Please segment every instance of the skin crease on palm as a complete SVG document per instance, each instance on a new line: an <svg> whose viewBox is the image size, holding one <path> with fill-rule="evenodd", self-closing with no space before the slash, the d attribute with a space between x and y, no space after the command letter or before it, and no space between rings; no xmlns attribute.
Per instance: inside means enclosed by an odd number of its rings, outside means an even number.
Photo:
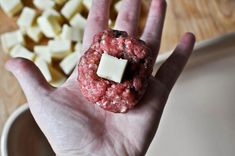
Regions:
<svg viewBox="0 0 235 156"><path fill-rule="evenodd" d="M194 34L186 33L182 38L173 53L161 67L155 77L150 78L149 86L144 97L136 107L125 114L108 112L88 102L81 94L78 86L77 77L77 70L75 70L65 84L58 88L51 87L46 81L37 67L30 61L20 58L15 58L8 61L6 65L6 69L13 73L19 82L27 98L30 109L37 123L47 138L56 154L60 156L96 155L94 156L141 156L145 154L157 130L162 113L170 92L193 50L195 39ZM163 0L152 0L146 25L143 33L141 37L152 50L155 60L158 54L166 9L166 2ZM89 48L94 34L104 30L108 27L109 11L111 0L94 0L88 19L88 23L84 35L83 49ZM119 13L116 23L115 29L127 31L130 35L135 36L137 29L137 25L140 12L140 0L123 0L122 9Z"/></svg>

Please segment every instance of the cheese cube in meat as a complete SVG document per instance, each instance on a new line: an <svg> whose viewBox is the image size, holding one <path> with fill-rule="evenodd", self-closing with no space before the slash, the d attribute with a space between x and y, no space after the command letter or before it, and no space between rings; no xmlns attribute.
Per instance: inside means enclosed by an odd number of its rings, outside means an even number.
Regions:
<svg viewBox="0 0 235 156"><path fill-rule="evenodd" d="M81 12L82 8L82 0L71 0L67 2L64 6L61 11L62 15L68 20L70 20L77 12Z"/></svg>
<svg viewBox="0 0 235 156"><path fill-rule="evenodd" d="M63 19L61 15L57 10L53 9L47 9L49 10L45 10L42 14L44 16L51 16L55 17L58 21L59 23L63 23Z"/></svg>
<svg viewBox="0 0 235 156"><path fill-rule="evenodd" d="M52 81L52 77L49 66L45 60L40 57L37 57L34 62L35 64L40 70L45 78L48 82Z"/></svg>
<svg viewBox="0 0 235 156"><path fill-rule="evenodd" d="M51 38L56 37L61 31L61 27L59 23L54 16L50 15L48 16L40 16L37 20L39 26L43 33L46 37Z"/></svg>
<svg viewBox="0 0 235 156"><path fill-rule="evenodd" d="M61 36L60 34L61 39L66 40L78 42L81 42L82 41L83 33L80 29L71 27L66 24L65 24L62 29L62 31Z"/></svg>
<svg viewBox="0 0 235 156"><path fill-rule="evenodd" d="M79 13L75 15L70 21L70 25L76 28L78 28L84 30L86 26L87 20Z"/></svg>
<svg viewBox="0 0 235 156"><path fill-rule="evenodd" d="M19 44L23 44L25 43L24 38L20 30L17 31L5 33L1 35L1 42L3 49L5 52L9 52L10 49L14 46Z"/></svg>
<svg viewBox="0 0 235 156"><path fill-rule="evenodd" d="M50 9L55 7L56 3L52 0L33 0L33 4L39 9L41 10L45 10Z"/></svg>
<svg viewBox="0 0 235 156"><path fill-rule="evenodd" d="M14 58L17 57L19 57L27 59L33 61L35 57L35 54L27 49L21 45L17 45L15 46L14 46L10 52L10 56Z"/></svg>
<svg viewBox="0 0 235 156"><path fill-rule="evenodd" d="M28 7L25 7L22 12L18 20L17 21L18 26L21 28L27 28L31 26L32 26L32 25L35 20L37 14L35 10Z"/></svg>
<svg viewBox="0 0 235 156"><path fill-rule="evenodd" d="M79 52L75 52L73 53L72 53L64 58L61 62L60 65L61 68L66 75L69 75L75 67L77 64L80 58L81 54Z"/></svg>
<svg viewBox="0 0 235 156"><path fill-rule="evenodd" d="M110 55L103 53L98 67L97 74L99 77L103 78L119 83L121 82L123 75L125 71L125 69L127 65L128 61L124 59L119 59Z"/></svg>
<svg viewBox="0 0 235 156"><path fill-rule="evenodd" d="M37 43L42 39L43 35L42 31L41 30L38 25L34 25L34 26L27 28L26 31L27 35L35 42Z"/></svg>
<svg viewBox="0 0 235 156"><path fill-rule="evenodd" d="M52 59L51 56L52 58L50 50L48 46L35 46L34 48L34 52L42 59L49 63L52 63Z"/></svg>
<svg viewBox="0 0 235 156"><path fill-rule="evenodd" d="M48 45L51 53L52 57L58 59L62 59L67 56L67 55L71 53L72 49L72 46L71 41L65 40L51 40Z"/></svg>
<svg viewBox="0 0 235 156"><path fill-rule="evenodd" d="M22 10L23 6L23 2L22 4L21 0L0 0L0 3L2 8L7 15L12 16L13 16Z"/></svg>
<svg viewBox="0 0 235 156"><path fill-rule="evenodd" d="M83 0L83 5L88 9L86 10L90 10L92 6L92 0Z"/></svg>

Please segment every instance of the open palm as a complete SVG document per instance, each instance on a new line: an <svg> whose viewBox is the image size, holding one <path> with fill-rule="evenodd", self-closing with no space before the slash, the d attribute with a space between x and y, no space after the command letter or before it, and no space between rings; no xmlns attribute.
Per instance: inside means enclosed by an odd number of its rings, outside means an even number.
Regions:
<svg viewBox="0 0 235 156"><path fill-rule="evenodd" d="M187 33L183 37L173 53L161 67L155 77L151 77L149 81L149 86L145 95L138 105L132 110L125 114L119 114L105 111L97 106L89 103L82 95L78 87L77 74L78 74L76 69L65 84L58 88L51 87L46 81L37 67L31 62L27 60L19 58L9 60L5 67L16 76L27 98L32 113L37 123L47 138L56 154L60 156L87 155L116 155L121 156L130 155L132 156L145 154L155 134L166 102L169 94L174 84L184 67L192 51L195 40L193 34ZM154 53L154 60L157 57L160 44L161 36L166 8L166 2L163 0L152 0L147 23L141 39L144 40ZM84 36L83 48L88 49L92 41L92 37L98 32L102 31L107 28L109 16L109 11L111 0L95 0L88 18L88 22ZM119 13L116 23L115 29L127 31L131 36L136 36L136 32L140 8L140 0L123 0L122 9Z"/></svg>

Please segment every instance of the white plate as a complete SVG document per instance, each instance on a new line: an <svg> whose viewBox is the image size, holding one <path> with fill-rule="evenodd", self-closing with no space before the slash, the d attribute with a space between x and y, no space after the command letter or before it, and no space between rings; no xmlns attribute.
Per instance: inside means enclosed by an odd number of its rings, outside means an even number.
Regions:
<svg viewBox="0 0 235 156"><path fill-rule="evenodd" d="M149 156L235 156L235 43L235 33L215 39L197 44L193 55L184 72L177 83L168 101L157 133L146 155ZM9 137L10 133L15 124L22 128L24 127L17 121L23 121L23 124L35 126L35 124L32 119L28 120L18 120L24 113L30 114L27 110L28 106L23 106L14 112L5 124L1 139L1 150L2 156L16 156L14 155L7 155L9 147L9 140L15 140L14 136L21 136L15 134L18 132L14 129L13 137ZM40 134L37 138L39 141L37 150L35 144L34 148L37 154L30 154L32 155L45 156L47 150L51 152L49 148L45 148L45 140L41 139L44 136ZM170 55L168 54L159 56L158 61L158 66ZM19 149L18 145L13 145L16 147L9 149ZM38 133L42 133L40 131L35 129ZM31 137L36 136L32 133ZM29 123L24 123L29 120ZM25 118L31 118L30 116ZM25 154L20 154L26 156Z"/></svg>
<svg viewBox="0 0 235 156"><path fill-rule="evenodd" d="M234 33L212 41L205 42L198 45L191 59L172 92L165 109L157 134L148 151L147 156L235 156L235 33Z"/></svg>
<svg viewBox="0 0 235 156"><path fill-rule="evenodd" d="M28 108L28 105L23 105L20 107L10 116L5 124L2 134L1 141L1 156L53 156L54 154L48 142L34 120Z"/></svg>

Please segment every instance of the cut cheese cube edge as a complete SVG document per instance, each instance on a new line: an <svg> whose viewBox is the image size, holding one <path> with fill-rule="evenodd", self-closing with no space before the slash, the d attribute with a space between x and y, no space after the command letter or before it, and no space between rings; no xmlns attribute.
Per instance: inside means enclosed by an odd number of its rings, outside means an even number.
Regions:
<svg viewBox="0 0 235 156"><path fill-rule="evenodd" d="M41 10L45 10L49 9L54 8L56 4L54 0L33 0L33 3L37 8Z"/></svg>
<svg viewBox="0 0 235 156"><path fill-rule="evenodd" d="M21 44L24 45L25 43L24 37L21 31L17 30L18 31L8 32L1 35L1 41L3 49L7 54L15 45Z"/></svg>
<svg viewBox="0 0 235 156"><path fill-rule="evenodd" d="M44 35L49 38L53 38L57 36L61 31L61 27L59 23L54 16L50 15L48 16L40 16L37 20L37 22Z"/></svg>
<svg viewBox="0 0 235 156"><path fill-rule="evenodd" d="M50 40L48 44L48 46L50 50L52 57L58 59L62 59L71 53L72 49L72 45L71 41L67 40Z"/></svg>
<svg viewBox="0 0 235 156"><path fill-rule="evenodd" d="M79 13L77 13L69 22L72 27L78 28L84 30L86 26L87 22L87 20Z"/></svg>
<svg viewBox="0 0 235 156"><path fill-rule="evenodd" d="M27 28L31 26L32 26L32 25L35 20L37 15L36 10L33 9L28 7L24 7L24 8L20 16L17 21L18 26L21 28Z"/></svg>
<svg viewBox="0 0 235 156"><path fill-rule="evenodd" d="M82 50L83 47L81 42L78 42L75 44L75 48L74 46L75 51L76 51L80 53L82 53L83 48Z"/></svg>
<svg viewBox="0 0 235 156"><path fill-rule="evenodd" d="M42 14L42 16L51 16L55 17L55 18L59 23L63 23L63 19L61 15L57 10L53 9L47 9L49 10L45 10Z"/></svg>
<svg viewBox="0 0 235 156"><path fill-rule="evenodd" d="M10 56L14 58L17 57L19 57L27 59L33 61L35 57L35 54L27 49L21 45L17 45L13 47L10 52Z"/></svg>
<svg viewBox="0 0 235 156"><path fill-rule="evenodd" d="M117 2L114 6L115 11L118 12L121 10L122 1L124 0L121 0Z"/></svg>
<svg viewBox="0 0 235 156"><path fill-rule="evenodd" d="M52 77L49 66L46 61L41 58L42 57L37 57L34 62L35 64L40 70L45 78L48 82L52 81Z"/></svg>
<svg viewBox="0 0 235 156"><path fill-rule="evenodd" d="M62 5L69 0L55 0L56 4L61 5Z"/></svg>
<svg viewBox="0 0 235 156"><path fill-rule="evenodd" d="M65 40L67 40L77 42L81 42L83 37L83 31L78 28L71 27L66 24L65 24L62 29L62 31L60 35L60 39Z"/></svg>
<svg viewBox="0 0 235 156"><path fill-rule="evenodd" d="M92 6L92 0L83 0L83 5L87 8L85 9L90 10Z"/></svg>
<svg viewBox="0 0 235 156"><path fill-rule="evenodd" d="M82 10L82 0L71 0L67 2L64 6L61 11L61 14L68 20L70 20L77 12L81 12Z"/></svg>
<svg viewBox="0 0 235 156"><path fill-rule="evenodd" d="M0 3L2 8L7 15L11 16L11 17L15 15L23 9L23 2L22 4L21 0L1 0Z"/></svg>
<svg viewBox="0 0 235 156"><path fill-rule="evenodd" d="M75 67L76 66L79 59L80 59L81 55L79 52L75 52L70 54L61 61L60 66L63 71L66 75L69 75Z"/></svg>
<svg viewBox="0 0 235 156"><path fill-rule="evenodd" d="M64 83L67 79L64 75L55 69L54 68L50 68L50 69L52 76L52 82L51 80L50 84L55 87L60 87L63 83L64 85Z"/></svg>
<svg viewBox="0 0 235 156"><path fill-rule="evenodd" d="M124 59L119 59L110 55L103 53L98 67L97 74L99 77L103 78L119 83L122 81L122 78L126 68L128 61Z"/></svg>
<svg viewBox="0 0 235 156"><path fill-rule="evenodd" d="M43 38L43 34L41 30L38 25L37 25L30 27L26 29L26 33L28 37L29 36L33 41L37 43Z"/></svg>
<svg viewBox="0 0 235 156"><path fill-rule="evenodd" d="M52 63L52 58L49 47L47 46L35 46L34 49L35 54L36 54L42 59L49 63Z"/></svg>

